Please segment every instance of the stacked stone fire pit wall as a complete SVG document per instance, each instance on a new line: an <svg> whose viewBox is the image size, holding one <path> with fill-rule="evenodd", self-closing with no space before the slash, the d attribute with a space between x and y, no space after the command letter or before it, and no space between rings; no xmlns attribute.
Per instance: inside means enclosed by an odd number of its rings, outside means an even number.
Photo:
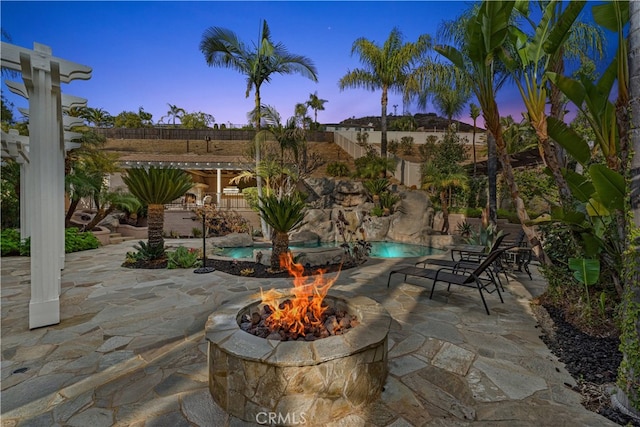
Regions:
<svg viewBox="0 0 640 427"><path fill-rule="evenodd" d="M209 388L214 400L231 416L250 422L259 422L268 414L278 414L278 425L300 425L319 426L339 419L371 403L378 398L387 377L387 339L391 318L381 305L366 297L347 297L339 298L333 294L327 297L335 305L357 316L361 324L343 334L313 341L277 341L260 338L241 330L238 323L241 316L258 306L260 299L241 299L226 305L209 317L206 327L206 336L209 347Z"/></svg>

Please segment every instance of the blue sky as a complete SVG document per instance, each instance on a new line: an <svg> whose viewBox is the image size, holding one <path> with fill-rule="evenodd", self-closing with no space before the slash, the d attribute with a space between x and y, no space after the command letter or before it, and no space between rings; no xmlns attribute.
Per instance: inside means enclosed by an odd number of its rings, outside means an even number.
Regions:
<svg viewBox="0 0 640 427"><path fill-rule="evenodd" d="M246 81L236 70L209 67L199 49L202 34L208 27L217 26L233 30L246 45L257 41L261 19L267 19L274 41L283 43L291 53L308 56L318 68L318 84L298 75L275 75L270 83L265 83L261 89L263 103L275 106L285 120L293 114L295 103L307 101L310 94L317 91L319 97L328 100L318 117L320 123L336 123L352 116L380 115L380 93L356 89L339 90L338 81L348 70L361 66L357 58L350 55L352 42L362 36L382 45L393 27L399 27L406 41L415 41L420 34L426 33L434 36L442 20L455 19L471 2L445 1L380 2L376 1L344 2L333 1L305 2L206 2L86 2L18 2L2 0L0 4L2 28L8 32L13 44L32 49L35 42L51 46L54 56L92 67L93 75L89 81L77 80L63 87L63 93L87 98L89 107L103 108L113 115L125 110L137 111L140 106L153 114L154 123L167 113L169 102L190 112L201 111L213 115L217 123L247 124L246 113L253 108L253 93L245 99ZM513 114L517 121L523 108L518 93L511 86L500 91L498 100L502 115ZM3 83L3 93L17 107L27 107L27 101L8 93ZM402 113L401 97L394 93L389 100L389 114L396 103L398 115ZM435 110L420 111L410 105L409 113L430 112ZM467 110L459 119L469 121ZM583 13L590 13L588 5Z"/></svg>

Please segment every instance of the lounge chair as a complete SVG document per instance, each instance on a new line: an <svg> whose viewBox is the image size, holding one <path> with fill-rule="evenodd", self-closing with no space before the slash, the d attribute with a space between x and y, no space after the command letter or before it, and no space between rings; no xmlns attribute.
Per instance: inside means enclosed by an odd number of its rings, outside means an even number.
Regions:
<svg viewBox="0 0 640 427"><path fill-rule="evenodd" d="M505 249L498 249L493 251L471 272L464 269L446 266L436 269L407 266L390 271L388 279L387 287L389 287L392 274L404 274L406 282L407 276L413 276L432 280L433 282L430 294L430 300L433 296L435 285L439 282L448 284L447 292L452 284L461 286L477 288L480 294L481 299L488 316L490 313L484 297L483 290L490 294L496 291L502 303L504 303L498 284L492 275L485 277L482 276L496 260L503 255Z"/></svg>
<svg viewBox="0 0 640 427"><path fill-rule="evenodd" d="M498 250L503 240L509 233L497 237L489 252L478 256L477 254L472 257L466 257L462 254L462 258L459 260L450 260L433 258L427 257L415 263L415 267L421 265L426 268L427 265L434 265L446 267L450 267L457 270L461 269L468 270L473 270L479 266L482 260L494 251ZM486 273L494 278L493 272L495 272L495 278L503 290L505 290L499 277L499 273L503 272L508 285L508 277L506 273L506 268L502 265L503 257L500 257L493 262L492 271L489 268ZM512 248L508 247L504 250Z"/></svg>

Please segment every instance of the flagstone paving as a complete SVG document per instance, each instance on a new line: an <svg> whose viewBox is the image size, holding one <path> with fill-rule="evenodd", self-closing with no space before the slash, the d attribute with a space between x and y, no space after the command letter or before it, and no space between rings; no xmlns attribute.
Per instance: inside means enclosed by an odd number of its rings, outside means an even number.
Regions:
<svg viewBox="0 0 640 427"><path fill-rule="evenodd" d="M3 258L1 273L1 426L247 426L256 425L228 417L209 396L204 327L207 317L225 302L261 289L291 287L290 279L261 279L233 276L220 272L194 274L192 270L130 270L119 266L134 243L126 242L66 256L65 268L62 273L61 324L29 331L28 312L30 293L28 258ZM540 332L528 304L532 294L537 295L545 286L537 274L531 282L526 275L519 275L507 285L502 305L495 294L486 297L492 314L487 316L475 290L456 287L448 294L442 286L431 301L421 279L409 279L407 284L396 274L389 289L385 286L390 268L412 260L370 260L364 266L342 272L333 287L354 296L363 294L381 303L393 317L389 339L389 375L379 400L362 411L351 414L326 426L575 426L612 426L616 424L580 406L580 395L568 388L576 383L539 338ZM199 242L186 240L169 243L197 246Z"/></svg>

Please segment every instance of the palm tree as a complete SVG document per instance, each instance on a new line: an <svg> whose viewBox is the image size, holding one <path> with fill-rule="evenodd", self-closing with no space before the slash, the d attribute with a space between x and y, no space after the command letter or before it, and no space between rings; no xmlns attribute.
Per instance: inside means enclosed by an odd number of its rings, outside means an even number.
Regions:
<svg viewBox="0 0 640 427"><path fill-rule="evenodd" d="M470 116L473 121L473 134L472 138L473 158L473 175L475 178L477 171L476 148L475 142L476 140L476 128L477 118L480 116L481 112L480 108L476 104L472 103L470 105Z"/></svg>
<svg viewBox="0 0 640 427"><path fill-rule="evenodd" d="M284 196L280 199L274 195L270 195L263 198L261 206L259 208L261 215L273 230L272 237L272 251L270 268L275 271L280 270L280 260L283 255L289 252L289 233L303 225L305 204L297 195Z"/></svg>
<svg viewBox="0 0 640 427"><path fill-rule="evenodd" d="M309 106L305 103L296 103L294 110L294 114L297 121L303 129L311 128L309 125L310 119L307 114Z"/></svg>
<svg viewBox="0 0 640 427"><path fill-rule="evenodd" d="M448 234L449 229L448 193L453 189L458 188L464 190L468 189L468 177L462 172L456 173L443 171L438 168L432 163L427 163L423 169L423 182L422 188L438 194L443 215L443 223L441 231L444 234Z"/></svg>
<svg viewBox="0 0 640 427"><path fill-rule="evenodd" d="M357 68L349 72L340 79L339 84L340 89L351 88L362 88L373 91L380 89L382 93L381 98L381 157L387 157L387 115L388 95L389 91L402 92L408 77L413 67L431 45L430 36L425 34L420 36L415 43L409 42L403 44L402 35L398 28L394 28L382 47L365 38L360 38L353 42L351 54L358 54L365 68Z"/></svg>
<svg viewBox="0 0 640 427"><path fill-rule="evenodd" d="M318 122L317 115L318 111L325 111L324 104L329 101L324 99L318 98L317 91L310 95L309 100L305 104L314 111L314 122L317 127Z"/></svg>
<svg viewBox="0 0 640 427"><path fill-rule="evenodd" d="M172 126L176 127L175 126L175 122L177 118L180 118L186 114L186 111L182 108L178 107L177 105L173 105L168 103L169 109L166 115L161 118L161 122L164 118L168 118L172 119Z"/></svg>
<svg viewBox="0 0 640 427"><path fill-rule="evenodd" d="M96 127L106 127L113 124L114 118L105 110L101 108L93 108L89 107L85 109L83 116L87 122L92 123Z"/></svg>
<svg viewBox="0 0 640 427"><path fill-rule="evenodd" d="M437 46L436 50L451 61L457 68L467 71L472 82L472 88L482 109L485 125L495 140L496 151L502 166L503 174L523 229L536 256L543 265L549 265L551 261L543 251L538 233L532 226L528 225L529 217L519 193L503 137L499 111L495 98L496 92L505 80L506 75L498 75L499 58L505 60L508 54L506 45L514 3L513 1L495 2L485 0L467 25L465 33L463 49L459 50L451 46Z"/></svg>
<svg viewBox="0 0 640 427"><path fill-rule="evenodd" d="M227 29L219 27L210 27L203 34L200 44L200 50L204 54L207 64L211 66L228 68L237 70L246 76L247 83L245 96L249 97L251 91L255 89L255 126L259 132L261 124L260 115L261 103L260 90L263 83L270 82L273 74L299 74L317 83L317 69L311 60L304 56L289 53L284 45L280 43L274 43L271 38L271 33L265 19L260 33L258 44L250 48L240 41L235 33ZM259 199L260 201L262 196L262 180L259 174L256 181ZM258 140L256 143L256 168L260 162L260 152ZM262 231L265 236L268 231L266 223L262 221Z"/></svg>
<svg viewBox="0 0 640 427"><path fill-rule="evenodd" d="M259 131L265 138L272 137L277 141L280 149L280 169L281 173L280 188L278 193L281 197L285 190L285 151L290 150L296 159L298 156L298 151L299 145L305 141L306 132L301 128L297 126L296 120L295 116L288 119L286 123L282 123L281 116L273 106L263 106L261 114L264 122L267 125L266 129Z"/></svg>
<svg viewBox="0 0 640 427"><path fill-rule="evenodd" d="M164 242L163 238L164 214L164 204L169 203L185 194L193 185L190 175L182 170L169 168L158 168L152 167L148 169L140 168L129 169L122 178L131 193L147 206L148 216L148 246L153 250L158 250L163 254Z"/></svg>

